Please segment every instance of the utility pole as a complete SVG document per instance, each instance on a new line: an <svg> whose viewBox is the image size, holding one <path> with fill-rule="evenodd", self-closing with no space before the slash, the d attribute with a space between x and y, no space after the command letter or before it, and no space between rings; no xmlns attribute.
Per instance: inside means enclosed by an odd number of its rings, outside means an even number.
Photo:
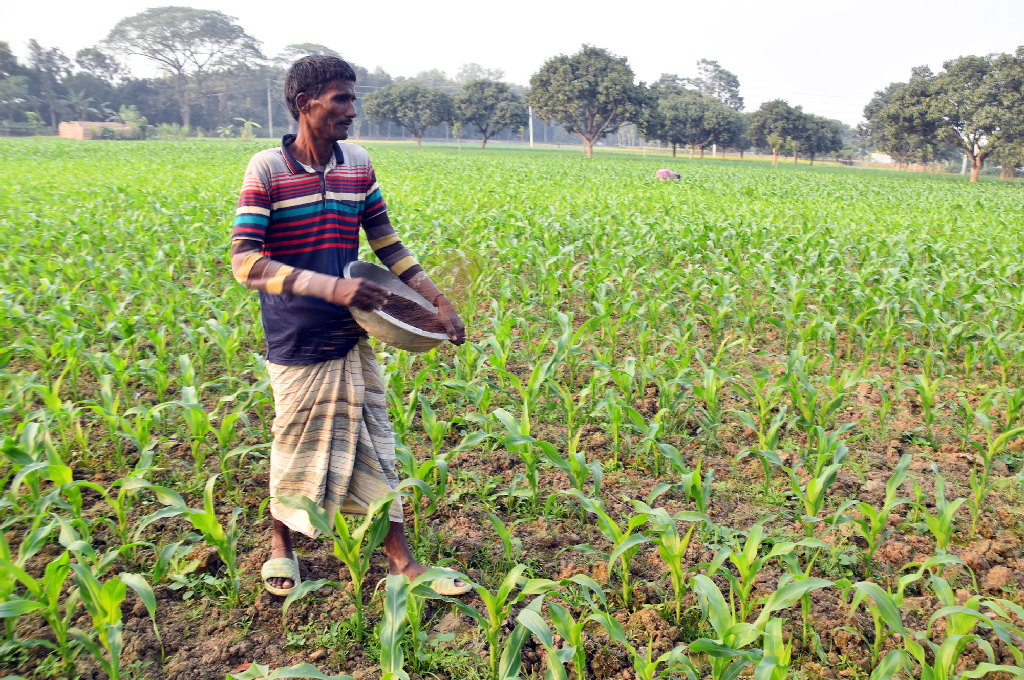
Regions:
<svg viewBox="0 0 1024 680"><path fill-rule="evenodd" d="M270 80L268 77L267 82L267 107L268 113L269 131L269 135L272 140L274 138L273 125L271 91Z"/></svg>
<svg viewBox="0 0 1024 680"><path fill-rule="evenodd" d="M533 148L534 144L534 130L533 121L532 106L528 106L529 118L529 130L530 144L530 148Z"/></svg>

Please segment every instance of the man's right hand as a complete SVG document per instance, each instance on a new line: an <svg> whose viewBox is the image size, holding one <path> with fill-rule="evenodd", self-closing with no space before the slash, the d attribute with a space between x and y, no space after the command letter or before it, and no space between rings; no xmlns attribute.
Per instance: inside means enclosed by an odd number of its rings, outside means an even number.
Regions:
<svg viewBox="0 0 1024 680"><path fill-rule="evenodd" d="M386 298L390 295L390 291L376 284L361 278L355 278L351 279L339 278L335 284L331 302L335 304L358 308L365 311L380 309Z"/></svg>

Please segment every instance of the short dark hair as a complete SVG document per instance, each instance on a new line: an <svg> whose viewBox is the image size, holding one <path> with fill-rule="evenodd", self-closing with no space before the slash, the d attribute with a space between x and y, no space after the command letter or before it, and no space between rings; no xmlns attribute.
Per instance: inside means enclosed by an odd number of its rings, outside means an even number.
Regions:
<svg viewBox="0 0 1024 680"><path fill-rule="evenodd" d="M345 61L337 57L322 55L309 55L297 60L290 68L286 77L284 91L287 106L296 122L299 118L299 112L295 102L298 94L304 92L311 98L317 98L329 83L336 80L342 80L356 82L356 74L353 68Z"/></svg>

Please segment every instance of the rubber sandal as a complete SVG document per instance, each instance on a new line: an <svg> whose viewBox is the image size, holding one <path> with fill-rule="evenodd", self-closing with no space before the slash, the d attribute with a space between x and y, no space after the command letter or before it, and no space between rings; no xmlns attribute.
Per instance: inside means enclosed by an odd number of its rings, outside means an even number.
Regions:
<svg viewBox="0 0 1024 680"><path fill-rule="evenodd" d="M293 557L272 558L264 563L261 569L261 577L267 591L274 595L281 596L288 596L301 582L298 558L293 552ZM272 586L268 581L272 578L285 578L293 581L293 588L281 588Z"/></svg>
<svg viewBox="0 0 1024 680"><path fill-rule="evenodd" d="M474 588L468 583L463 582L459 579L449 578L437 579L431 582L430 587L437 593L442 596L457 596L465 594L471 591ZM456 585L456 580L461 581L463 585Z"/></svg>

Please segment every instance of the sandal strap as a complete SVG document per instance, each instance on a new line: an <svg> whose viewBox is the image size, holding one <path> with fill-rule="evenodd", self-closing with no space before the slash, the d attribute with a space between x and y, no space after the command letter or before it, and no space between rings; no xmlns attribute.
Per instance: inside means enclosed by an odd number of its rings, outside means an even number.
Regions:
<svg viewBox="0 0 1024 680"><path fill-rule="evenodd" d="M272 558L263 564L261 571L261 577L265 580L272 578L287 578L297 582L298 578L298 570L296 560L291 558Z"/></svg>

